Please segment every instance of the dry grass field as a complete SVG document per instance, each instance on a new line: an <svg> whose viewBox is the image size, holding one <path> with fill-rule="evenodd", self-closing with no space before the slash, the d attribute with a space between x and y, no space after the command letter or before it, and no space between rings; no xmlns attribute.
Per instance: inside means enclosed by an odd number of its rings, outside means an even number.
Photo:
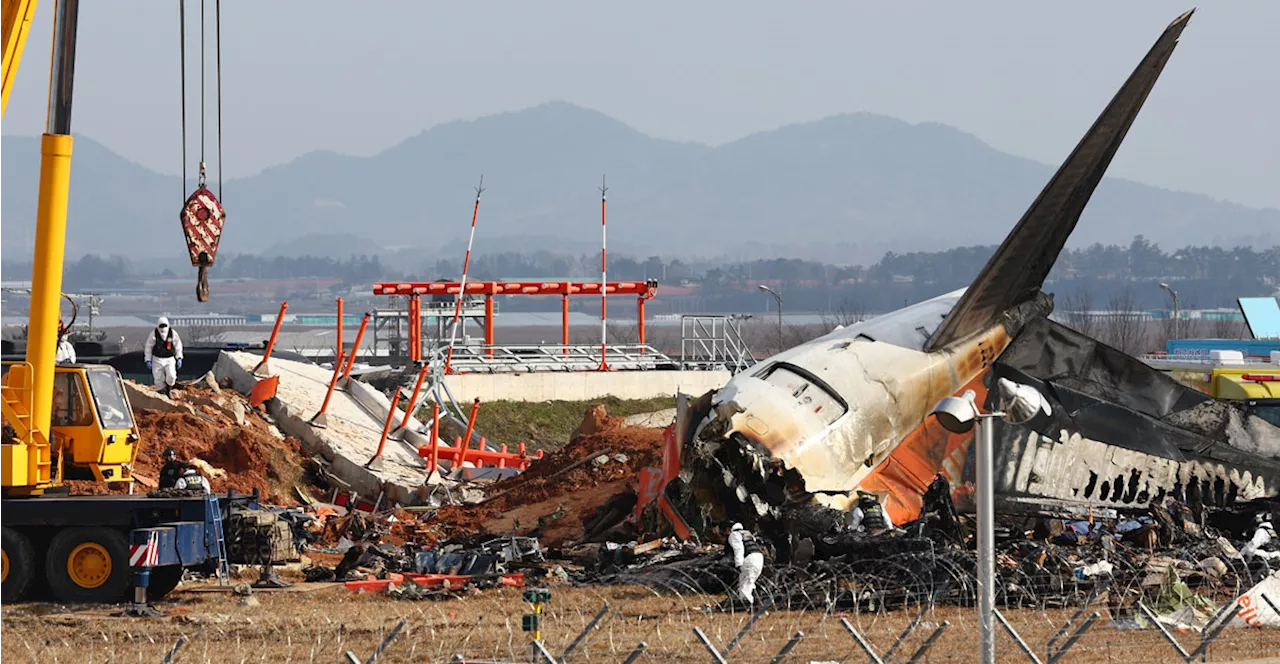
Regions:
<svg viewBox="0 0 1280 664"><path fill-rule="evenodd" d="M256 592L247 606L241 598L222 593L180 592L162 604L167 617L141 620L114 616L111 608L70 609L37 603L3 607L0 655L4 662L161 662L180 636L188 639L173 662L338 662L348 650L364 662L401 618L407 619L406 627L378 658L379 662L448 662L460 653L469 661L528 662L528 636L519 627L525 608L518 588L493 589L446 601L399 601L380 594L355 594L334 587L307 592ZM649 646L638 662L713 662L691 630L698 626L722 649L750 616L701 611L717 597L659 595L639 587L582 587L557 586L543 622L547 647L557 656L606 602L613 610L569 659L581 662L621 662L641 640ZM803 637L786 662L869 661L838 621L842 616L854 623L883 655L914 615L903 610L881 615L783 611L762 616L728 660L768 663L794 633L804 631ZM1181 661L1157 632L1116 629L1105 615L1061 661L1142 663ZM950 621L950 626L922 662L970 662L976 658L978 642L974 611L945 606L931 613L888 661L906 661L939 622ZM1209 648L1209 661L1254 661L1280 656L1280 631L1229 628ZM1016 610L1006 616L1043 659L1045 646L1073 610L1042 612ZM998 640L1001 662L1028 662L1006 634ZM1185 648L1192 652L1200 636L1180 633Z"/></svg>

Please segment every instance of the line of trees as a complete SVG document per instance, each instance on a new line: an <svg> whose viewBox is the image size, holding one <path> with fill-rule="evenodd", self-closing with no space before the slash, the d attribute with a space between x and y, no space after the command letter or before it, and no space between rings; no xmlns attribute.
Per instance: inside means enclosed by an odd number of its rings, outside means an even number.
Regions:
<svg viewBox="0 0 1280 664"><path fill-rule="evenodd" d="M788 312L832 312L840 302L859 301L869 311L884 312L968 285L993 253L995 246L969 246L938 252L887 253L872 266L842 266L791 258L751 260L638 258L622 255L610 257L609 277L620 280L658 279L665 284L689 283L698 286L696 299L684 304L703 311L762 311L767 303L757 288L764 283L783 294ZM1280 287L1280 246L1263 249L1190 247L1167 252L1140 235L1126 246L1098 244L1061 253L1045 288L1062 298L1086 290L1101 303L1126 295L1140 308L1166 307L1166 295L1157 285L1167 281L1178 290L1184 308L1232 307L1237 296L1268 294ZM353 286L389 279L457 279L461 271L461 260L438 260L413 271L392 270L378 255L361 255L340 259L329 257L267 257L243 254L221 257L211 272L211 277L260 279L331 278ZM472 258L469 277L488 280L514 277L592 279L599 270L599 254L560 254L544 252L479 254ZM145 278L127 257L88 255L66 265L65 280L69 288L133 286ZM30 279L31 262L3 262L4 280Z"/></svg>

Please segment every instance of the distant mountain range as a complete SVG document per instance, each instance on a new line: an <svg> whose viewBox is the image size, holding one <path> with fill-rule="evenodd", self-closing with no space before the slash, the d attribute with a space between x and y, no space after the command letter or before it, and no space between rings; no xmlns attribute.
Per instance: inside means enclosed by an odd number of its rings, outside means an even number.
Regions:
<svg viewBox="0 0 1280 664"><path fill-rule="evenodd" d="M460 253L465 242L476 181L483 172L487 191L482 203L476 251L553 250L573 253L598 250L599 191L602 172L609 176L610 249L637 255L759 257L802 257L832 262L870 264L886 252L929 251L960 245L995 244L1006 234L1052 173L1054 167L999 152L965 132L935 123L914 124L873 114L850 114L758 133L719 147L651 138L599 113L558 101L520 111L439 125L370 158L317 151L254 176L226 182L224 200L229 214L221 252L348 255L389 248L418 259ZM176 215L185 194L178 178L154 174L83 136L76 138L67 255L119 253L139 259L186 255ZM1074 247L1094 242L1125 244L1138 233L1166 247L1280 243L1280 209L1255 209L1201 195L1170 191L1119 179L1103 182L1076 231ZM29 259L38 179L38 138L3 136L4 256ZM1092 118L1079 118L1081 134Z"/></svg>

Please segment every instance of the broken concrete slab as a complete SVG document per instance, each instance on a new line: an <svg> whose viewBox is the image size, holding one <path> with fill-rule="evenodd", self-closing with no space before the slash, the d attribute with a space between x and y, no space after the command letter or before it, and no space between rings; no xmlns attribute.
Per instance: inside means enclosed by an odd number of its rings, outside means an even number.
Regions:
<svg viewBox="0 0 1280 664"><path fill-rule="evenodd" d="M309 453L318 454L330 463L329 472L357 492L371 499L385 492L384 503L417 504L418 488L428 480L424 461L405 445L388 443L384 450L382 468L372 469L365 467L377 450L383 419L363 406L350 392L334 392L328 407L329 424L324 430L313 427L309 421L320 409L333 371L311 364L273 357L271 365L280 382L276 397L266 403L269 412L283 431L297 438ZM227 378L234 389L247 394L260 379L251 372L259 361L258 356L241 352L222 352L215 366L215 373L220 379ZM353 380L353 385L363 385Z"/></svg>
<svg viewBox="0 0 1280 664"><path fill-rule="evenodd" d="M398 408L392 420L392 434L388 439L386 449L396 446L399 450L417 457L419 449L430 445L430 437L425 428L425 424L410 416L404 426L400 426L402 422L406 422L404 409ZM385 426L387 415L392 402L384 393L363 382L352 379L347 382L346 393L360 404L381 426ZM431 473L426 482L432 484L441 481L439 473ZM418 457L424 468L426 464Z"/></svg>
<svg viewBox="0 0 1280 664"><path fill-rule="evenodd" d="M123 381L130 405L134 408L156 410L164 412L182 412L194 414L195 410L191 404L178 401L164 395L150 387L130 380Z"/></svg>

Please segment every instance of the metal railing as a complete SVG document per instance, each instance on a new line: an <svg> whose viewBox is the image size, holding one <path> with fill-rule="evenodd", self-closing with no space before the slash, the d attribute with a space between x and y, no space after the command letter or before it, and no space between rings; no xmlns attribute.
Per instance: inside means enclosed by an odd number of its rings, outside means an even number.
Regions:
<svg viewBox="0 0 1280 664"><path fill-rule="evenodd" d="M681 369L726 369L734 374L754 364L756 360L742 336L739 317L720 315L681 315Z"/></svg>
<svg viewBox="0 0 1280 664"><path fill-rule="evenodd" d="M457 373L515 373L596 371L601 365L601 345L515 345L493 346L476 345L455 346L451 366ZM613 370L643 370L676 369L680 364L650 345L609 345L607 349L607 365Z"/></svg>
<svg viewBox="0 0 1280 664"><path fill-rule="evenodd" d="M1280 369L1280 366L1265 358L1253 357L1247 357L1240 360L1214 360L1206 356L1184 355L1174 355L1154 353L1140 355L1139 359L1151 367L1160 370L1190 370L1207 371L1213 369L1238 369L1242 368L1273 369Z"/></svg>

